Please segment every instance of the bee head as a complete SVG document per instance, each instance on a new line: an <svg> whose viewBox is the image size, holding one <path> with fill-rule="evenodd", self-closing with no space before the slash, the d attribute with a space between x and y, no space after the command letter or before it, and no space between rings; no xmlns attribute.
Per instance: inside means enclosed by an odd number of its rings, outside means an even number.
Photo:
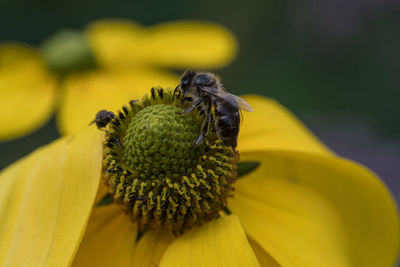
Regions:
<svg viewBox="0 0 400 267"><path fill-rule="evenodd" d="M190 70L186 70L183 74L180 80L180 87L184 90L186 90L190 85L193 79L193 78L196 74L196 73Z"/></svg>

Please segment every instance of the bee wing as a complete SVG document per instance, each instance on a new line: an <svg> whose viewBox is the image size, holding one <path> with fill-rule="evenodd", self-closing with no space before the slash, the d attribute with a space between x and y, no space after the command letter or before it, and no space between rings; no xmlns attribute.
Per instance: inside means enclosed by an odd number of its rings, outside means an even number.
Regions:
<svg viewBox="0 0 400 267"><path fill-rule="evenodd" d="M243 99L224 90L221 90L215 87L211 87L203 86L202 89L205 92L215 96L223 99L231 104L235 106L238 106L239 109L242 109L249 112L253 112L254 111L252 107L244 100Z"/></svg>
<svg viewBox="0 0 400 267"><path fill-rule="evenodd" d="M235 95L231 94L230 95L236 102L240 110L241 109L249 112L253 112L254 110L245 100Z"/></svg>

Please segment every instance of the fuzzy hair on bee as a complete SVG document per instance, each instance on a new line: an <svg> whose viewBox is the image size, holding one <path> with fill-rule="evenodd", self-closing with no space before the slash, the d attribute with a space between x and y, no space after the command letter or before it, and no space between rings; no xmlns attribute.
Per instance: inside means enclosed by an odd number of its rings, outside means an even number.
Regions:
<svg viewBox="0 0 400 267"><path fill-rule="evenodd" d="M187 103L192 105L181 114L186 114L199 107L205 115L205 119L202 126L201 132L192 145L198 146L208 134L210 129L210 124L213 122L218 136L226 146L231 146L234 150L237 145L237 141L240 125L240 110L252 112L253 110L249 104L241 98L228 92L223 86L219 77L213 73L207 72L198 72L186 70L181 77L179 85L175 89L173 95L182 96L181 100L181 104Z"/></svg>

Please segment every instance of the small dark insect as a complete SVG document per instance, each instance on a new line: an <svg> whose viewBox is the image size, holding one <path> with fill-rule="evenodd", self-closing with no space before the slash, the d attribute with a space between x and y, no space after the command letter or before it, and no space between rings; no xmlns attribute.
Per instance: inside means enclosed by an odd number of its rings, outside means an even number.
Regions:
<svg viewBox="0 0 400 267"><path fill-rule="evenodd" d="M95 123L98 129L103 129L115 118L116 118L115 114L113 112L105 110L102 110L97 113L96 118L88 125ZM114 138L110 138L121 148L123 147L119 139L115 137ZM122 112L118 115L123 116Z"/></svg>
<svg viewBox="0 0 400 267"><path fill-rule="evenodd" d="M106 127L110 121L116 117L114 113L110 111L104 110L102 110L97 113L96 118L88 125L95 123L98 129L102 129Z"/></svg>
<svg viewBox="0 0 400 267"><path fill-rule="evenodd" d="M203 73L186 70L183 74L180 80L180 84L174 90L173 97L178 91L178 96L182 95L181 104L188 102L193 104L181 114L186 114L199 107L206 117L200 134L196 139L193 144L195 146L199 145L207 135L209 131L211 121L213 120L217 134L226 146L231 146L234 150L237 145L237 139L239 131L240 121L240 117L239 110L242 109L251 112L253 111L252 107L245 101L241 98L228 92L223 86L220 80L215 74L209 73Z"/></svg>

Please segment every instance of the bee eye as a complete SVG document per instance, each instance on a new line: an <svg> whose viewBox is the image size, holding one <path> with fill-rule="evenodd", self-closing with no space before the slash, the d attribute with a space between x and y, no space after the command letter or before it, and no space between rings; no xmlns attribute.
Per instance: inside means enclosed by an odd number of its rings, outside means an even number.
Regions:
<svg viewBox="0 0 400 267"><path fill-rule="evenodd" d="M181 85L184 86L188 86L190 84L190 80L189 77L184 77L181 81Z"/></svg>
<svg viewBox="0 0 400 267"><path fill-rule="evenodd" d="M208 85L210 84L212 80L210 76L205 74L200 74L196 76L194 82L197 85Z"/></svg>

